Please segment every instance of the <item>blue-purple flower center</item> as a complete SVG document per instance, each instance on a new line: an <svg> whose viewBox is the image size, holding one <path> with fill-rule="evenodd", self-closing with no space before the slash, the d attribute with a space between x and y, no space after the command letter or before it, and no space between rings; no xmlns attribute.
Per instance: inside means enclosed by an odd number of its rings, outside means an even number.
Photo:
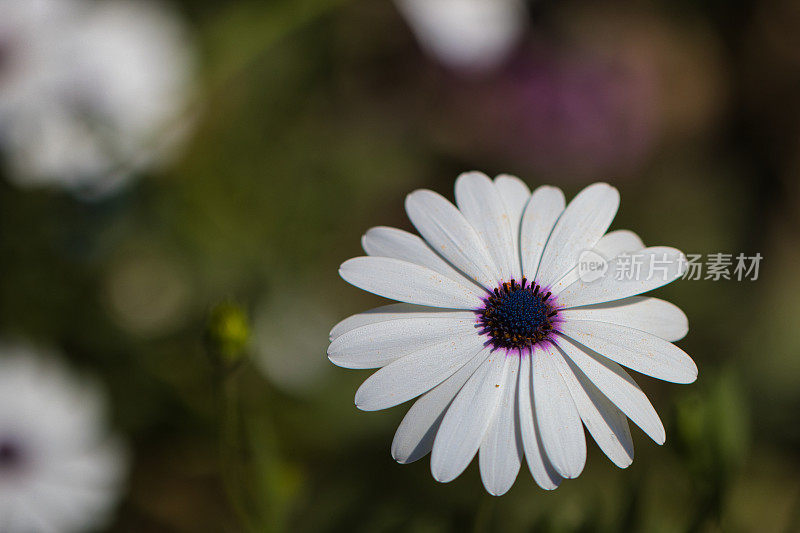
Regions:
<svg viewBox="0 0 800 533"><path fill-rule="evenodd" d="M485 300L485 307L478 311L478 323L482 328L482 332L490 336L492 345L496 348L515 349L528 348L547 339L552 332L557 314L550 292L543 292L537 283L529 284L524 277L520 284L514 280L504 283L493 291Z"/></svg>
<svg viewBox="0 0 800 533"><path fill-rule="evenodd" d="M10 471L18 469L24 461L24 454L20 445L13 440L0 438L0 474L5 471Z"/></svg>

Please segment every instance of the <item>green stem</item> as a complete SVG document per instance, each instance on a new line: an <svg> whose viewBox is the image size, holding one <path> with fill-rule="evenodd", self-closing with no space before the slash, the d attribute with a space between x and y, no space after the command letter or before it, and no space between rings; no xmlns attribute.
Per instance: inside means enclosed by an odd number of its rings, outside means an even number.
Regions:
<svg viewBox="0 0 800 533"><path fill-rule="evenodd" d="M242 438L243 424L240 407L241 401L238 391L238 379L219 364L218 364L214 376L219 428L219 461L220 477L228 502L239 527L233 529L240 531L255 531L246 500L246 494L243 488L243 480L240 473L244 470L242 463L244 443Z"/></svg>

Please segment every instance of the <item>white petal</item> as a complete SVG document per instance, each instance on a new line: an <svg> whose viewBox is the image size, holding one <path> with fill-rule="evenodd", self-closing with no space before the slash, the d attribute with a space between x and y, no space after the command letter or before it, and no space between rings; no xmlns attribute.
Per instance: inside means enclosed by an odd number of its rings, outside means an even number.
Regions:
<svg viewBox="0 0 800 533"><path fill-rule="evenodd" d="M521 223L520 246L521 259L523 274L527 279L533 281L536 277L542 254L555 225L564 210L565 204L564 194L560 189L550 186L542 186L534 190L526 206Z"/></svg>
<svg viewBox="0 0 800 533"><path fill-rule="evenodd" d="M419 459L430 453L435 437L445 413L459 391L488 355L489 351L481 351L476 355L464 366L446 380L419 398L409 410L396 431L392 445L391 452L394 459L400 463L410 463Z"/></svg>
<svg viewBox="0 0 800 533"><path fill-rule="evenodd" d="M462 311L459 318L440 317L437 313L424 318L405 318L363 326L350 331L340 336L332 342L327 351L329 360L340 367L360 369L381 367L403 356L428 346L452 339L456 339L477 334L475 318L471 311Z"/></svg>
<svg viewBox="0 0 800 533"><path fill-rule="evenodd" d="M563 322L559 327L561 333L614 361L638 372L663 380L678 383L690 383L696 380L698 371L694 361L682 350L673 344L660 338L633 328L603 322L575 320Z"/></svg>
<svg viewBox="0 0 800 533"><path fill-rule="evenodd" d="M613 231L606 234L599 240L594 249L608 260L612 259L618 255L624 253L631 253L638 252L646 247L640 237L635 233L629 230L622 229Z"/></svg>
<svg viewBox="0 0 800 533"><path fill-rule="evenodd" d="M541 441L541 437L536 425L533 407L531 357L523 356L520 364L518 400L520 424L523 446L528 466L536 483L545 490L553 490L557 488L563 479L555 470L546 456Z"/></svg>
<svg viewBox="0 0 800 533"><path fill-rule="evenodd" d="M452 318L459 318L464 311L453 311L446 309L432 307L420 306L403 303L397 303L378 307L349 317L336 324L332 329L329 336L331 341L343 334L359 327L371 324L404 318L425 318L433 315Z"/></svg>
<svg viewBox="0 0 800 533"><path fill-rule="evenodd" d="M493 419L488 428L480 446L479 457L479 463L481 476L484 486L490 494L497 496L504 494L511 488L518 474L521 465L523 453L517 406L517 399L519 364L519 356L510 356L507 361L508 368L506 372L503 395L498 405Z"/></svg>
<svg viewBox="0 0 800 533"><path fill-rule="evenodd" d="M566 287L558 296L559 305L563 307L572 307L614 301L643 293L665 285L681 277L686 270L686 258L680 251L670 247L651 247L630 255L621 255L609 262L606 274L597 280L586 282L579 280Z"/></svg>
<svg viewBox="0 0 800 533"><path fill-rule="evenodd" d="M386 227L377 227L369 229L362 239L362 247L369 256L389 257L417 264L428 268L458 282L464 284L473 290L479 296L483 296L483 290L474 283L474 281L459 272L438 255L418 236L396 228Z"/></svg>
<svg viewBox="0 0 800 533"><path fill-rule="evenodd" d="M499 285L499 277L490 255L479 235L458 209L441 195L429 190L417 190L406 197L406 211L412 223L434 251L442 256L456 268L470 277L484 287L491 290Z"/></svg>
<svg viewBox="0 0 800 533"><path fill-rule="evenodd" d="M507 384L505 375L513 359L498 351L491 353L481 366L470 378L458 394L444 417L436 437L432 451L431 466L433 477L439 482L449 482L461 474L476 454L501 397Z"/></svg>
<svg viewBox="0 0 800 533"><path fill-rule="evenodd" d="M456 338L424 348L401 358L380 369L366 380L357 391L354 402L358 408L367 411L385 409L408 401L428 391L452 375L467 363L475 354L484 349L485 338L477 335L471 335L461 338Z"/></svg>
<svg viewBox="0 0 800 533"><path fill-rule="evenodd" d="M531 195L529 188L523 181L516 177L504 174L495 177L494 184L505 204L510 217L514 247L515 260L514 269L514 278L519 281L522 277L522 271L519 247L522 217L527 203Z"/></svg>
<svg viewBox="0 0 800 533"><path fill-rule="evenodd" d="M642 250L644 245L638 235L628 230L617 230L606 234L600 239L593 249L594 252L598 254L607 261L609 261L619 255L625 253L629 254ZM578 266L576 265L556 283L549 290L555 295L559 294L567 287L580 279L580 271Z"/></svg>
<svg viewBox="0 0 800 533"><path fill-rule="evenodd" d="M478 172L470 172L459 175L455 184L455 196L457 206L469 223L473 226L484 243L492 259L499 277L503 281L510 281L514 275L515 270L514 265L516 257L510 215L506 209L506 205L492 182L485 174Z"/></svg>
<svg viewBox="0 0 800 533"><path fill-rule="evenodd" d="M531 195L529 188L525 183L517 177L505 174L502 174L495 177L494 184L504 202L511 217L512 227L517 228L517 233L525 207Z"/></svg>
<svg viewBox="0 0 800 533"><path fill-rule="evenodd" d="M406 19L424 49L436 57L448 67L468 73L487 72L501 65L525 33L528 15L525 2L518 0L418 0L396 0L395 4Z"/></svg>
<svg viewBox="0 0 800 533"><path fill-rule="evenodd" d="M621 325L637 329L657 336L667 341L674 342L683 338L688 332L688 319L681 309L669 302L651 297L635 296L617 301L563 310L559 312L559 317L565 320L592 320Z"/></svg>
<svg viewBox="0 0 800 533"><path fill-rule="evenodd" d="M534 350L532 357L532 373L534 408L537 423L546 455L558 473L565 478L575 478L582 472L586 458L586 446L582 423L574 402L565 384L558 371L555 361L557 350L551 346L544 346L543 348Z"/></svg>
<svg viewBox="0 0 800 533"><path fill-rule="evenodd" d="M568 339L558 339L558 346L570 358L601 392L607 396L613 403L659 445L665 442L665 432L664 427L657 413L644 393L635 382L620 365L593 351Z"/></svg>
<svg viewBox="0 0 800 533"><path fill-rule="evenodd" d="M341 277L349 283L362 289L384 297L408 303L446 308L467 309L477 309L484 303L471 289L427 268L396 259L376 257L358 257L347 261L341 265L339 272Z"/></svg>
<svg viewBox="0 0 800 533"><path fill-rule="evenodd" d="M561 352L554 358L562 378L566 384L582 420L602 451L620 468L625 468L633 462L633 443L627 421L627 417L597 389L585 375L569 360Z"/></svg>
<svg viewBox="0 0 800 533"><path fill-rule="evenodd" d="M539 284L545 287L552 285L577 264L581 253L594 247L607 230L615 215L619 205L619 194L616 189L605 183L596 183L585 188L569 203L553 229L542 256L536 279Z"/></svg>

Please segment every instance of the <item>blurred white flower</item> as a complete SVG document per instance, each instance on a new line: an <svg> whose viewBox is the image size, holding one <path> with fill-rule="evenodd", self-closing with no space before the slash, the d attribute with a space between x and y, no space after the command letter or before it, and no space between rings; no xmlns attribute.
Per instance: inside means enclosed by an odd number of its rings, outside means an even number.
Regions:
<svg viewBox="0 0 800 533"><path fill-rule="evenodd" d="M397 6L408 22L423 47L447 66L457 69L477 71L488 70L500 64L518 42L526 27L527 12L524 3L519 0L396 0Z"/></svg>
<svg viewBox="0 0 800 533"><path fill-rule="evenodd" d="M177 257L151 242L145 245L136 244L118 249L116 256L107 266L104 282L105 289L104 294L111 316L119 327L131 334L145 338L151 338L171 332L183 325L193 304L193 293L190 274Z"/></svg>
<svg viewBox="0 0 800 533"><path fill-rule="evenodd" d="M60 185L90 196L101 196L115 191L137 171L165 161L185 132L186 121L181 119L191 87L193 54L179 18L162 4L148 1L116 0L97 2L86 0L0 0L0 138L5 146L11 179L22 185Z"/></svg>
<svg viewBox="0 0 800 533"><path fill-rule="evenodd" d="M254 359L258 367L275 386L286 392L293 393L307 393L328 371L328 366L323 358L318 357L318 353L325 348L325 338L332 316L327 299L303 293L298 287L289 292L277 294L263 302L256 311L254 319L254 332L253 343Z"/></svg>
<svg viewBox="0 0 800 533"><path fill-rule="evenodd" d="M102 526L119 497L126 470L125 456L118 441L109 435L104 424L104 397L92 383L78 380L71 376L50 355L24 345L0 344L0 531L5 533L58 532L77 532Z"/></svg>

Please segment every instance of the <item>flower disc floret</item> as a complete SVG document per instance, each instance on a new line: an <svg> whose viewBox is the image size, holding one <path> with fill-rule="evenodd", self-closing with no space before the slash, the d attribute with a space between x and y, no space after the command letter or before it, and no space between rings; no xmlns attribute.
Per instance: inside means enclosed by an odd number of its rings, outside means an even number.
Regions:
<svg viewBox="0 0 800 533"><path fill-rule="evenodd" d="M493 291L485 300L485 307L478 311L478 322L482 329L482 333L490 335L492 346L509 350L524 350L547 340L552 333L557 319L557 311L550 291L544 292L537 283L528 284L527 278L523 278L521 282L511 281L505 282Z"/></svg>

